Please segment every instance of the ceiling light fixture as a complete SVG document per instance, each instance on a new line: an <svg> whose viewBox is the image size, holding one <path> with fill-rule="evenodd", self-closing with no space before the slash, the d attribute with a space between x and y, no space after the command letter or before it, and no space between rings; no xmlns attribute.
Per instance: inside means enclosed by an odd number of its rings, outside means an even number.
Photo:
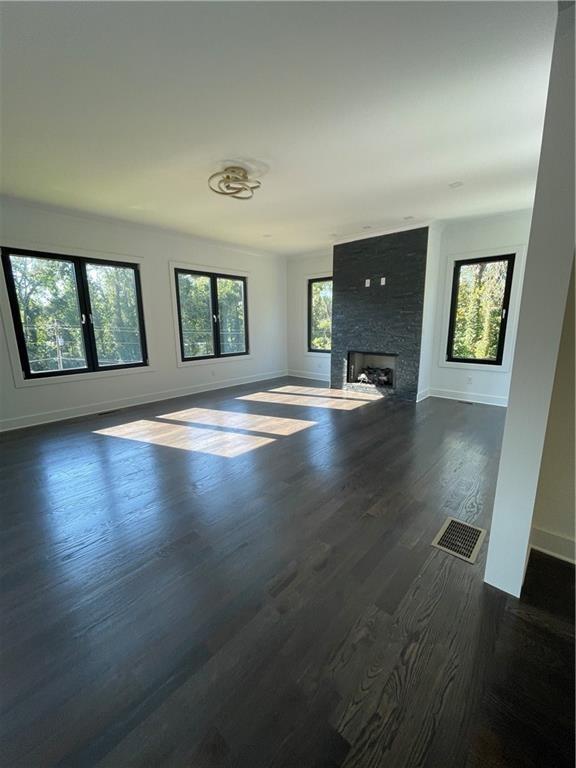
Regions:
<svg viewBox="0 0 576 768"><path fill-rule="evenodd" d="M248 171L244 168L239 166L227 166L223 171L212 174L208 180L209 187L214 192L221 195L232 197L236 199L247 200L253 198L254 190L260 188L261 182L257 180L251 180L248 175Z"/></svg>

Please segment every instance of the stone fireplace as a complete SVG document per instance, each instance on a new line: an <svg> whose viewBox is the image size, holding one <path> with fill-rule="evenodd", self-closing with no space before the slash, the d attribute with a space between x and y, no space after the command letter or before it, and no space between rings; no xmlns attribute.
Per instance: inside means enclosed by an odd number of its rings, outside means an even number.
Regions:
<svg viewBox="0 0 576 768"><path fill-rule="evenodd" d="M332 388L377 392L384 396L392 396L412 400L417 399L428 232L426 227L336 245L334 249L331 372L331 384Z"/></svg>

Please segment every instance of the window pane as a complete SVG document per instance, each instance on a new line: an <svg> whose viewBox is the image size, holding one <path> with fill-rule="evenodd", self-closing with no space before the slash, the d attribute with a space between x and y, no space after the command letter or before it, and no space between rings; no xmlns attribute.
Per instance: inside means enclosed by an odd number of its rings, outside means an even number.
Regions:
<svg viewBox="0 0 576 768"><path fill-rule="evenodd" d="M86 265L86 270L92 316L92 322L99 366L107 366L138 363L143 362L143 357L139 319L135 269L128 267L91 263Z"/></svg>
<svg viewBox="0 0 576 768"><path fill-rule="evenodd" d="M214 355L213 326L212 316L211 283L209 276L184 273L177 273L177 286L180 304L180 321L185 358L208 356Z"/></svg>
<svg viewBox="0 0 576 768"><path fill-rule="evenodd" d="M452 357L467 359L497 360L507 274L509 261L503 260L491 262L481 262L461 265L459 272L452 349Z"/></svg>
<svg viewBox="0 0 576 768"><path fill-rule="evenodd" d="M72 369L83 369L87 366L74 265L68 261L17 255L11 255L10 259L31 372L40 373Z"/></svg>
<svg viewBox="0 0 576 768"><path fill-rule="evenodd" d="M332 307L332 280L310 281L311 298L310 307L311 314L310 323L310 348L314 350L325 351L331 351L331 329Z"/></svg>
<svg viewBox="0 0 576 768"><path fill-rule="evenodd" d="M221 354L236 354L246 352L245 311L244 280L218 277L217 282L218 303L219 311L219 329Z"/></svg>

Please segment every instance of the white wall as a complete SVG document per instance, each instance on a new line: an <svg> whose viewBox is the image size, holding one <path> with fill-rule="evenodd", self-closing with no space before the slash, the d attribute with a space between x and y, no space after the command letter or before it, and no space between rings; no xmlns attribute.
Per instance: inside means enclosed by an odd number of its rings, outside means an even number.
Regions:
<svg viewBox="0 0 576 768"><path fill-rule="evenodd" d="M506 406L508 399L513 355L517 326L526 249L530 229L531 211L527 210L471 219L441 221L439 231L432 230L429 244L423 330L423 354L429 347L430 323L434 324L432 350L421 358L422 371L419 388L421 398L426 390L429 395ZM454 261L469 258L507 254L516 254L503 361L502 366L446 362L446 356L450 302ZM436 310L433 314L425 309L433 297Z"/></svg>
<svg viewBox="0 0 576 768"><path fill-rule="evenodd" d="M573 269L564 319L546 433L535 504L531 540L532 547L569 561L575 561L576 518L575 495L575 430L575 290Z"/></svg>
<svg viewBox="0 0 576 768"><path fill-rule="evenodd" d="M543 138L524 281L508 409L503 439L485 576L485 582L516 596L521 592L528 555L533 513L566 300L574 254L574 5L560 5L551 70Z"/></svg>
<svg viewBox="0 0 576 768"><path fill-rule="evenodd" d="M288 368L291 375L312 378L325 381L330 380L330 353L307 352L307 288L309 278L332 276L332 252L330 248L325 252L305 254L291 258L287 266L287 354Z"/></svg>
<svg viewBox="0 0 576 768"><path fill-rule="evenodd" d="M0 282L0 306L3 328L0 334L0 429L14 428L213 388L286 374L286 259L272 255L252 253L217 243L128 223L24 204L4 198L0 207L2 245L102 258L137 259L140 264L150 367L124 371L82 374L55 379L23 381L21 373L3 276ZM171 262L246 274L248 279L250 355L244 357L179 364L172 298Z"/></svg>
<svg viewBox="0 0 576 768"><path fill-rule="evenodd" d="M435 337L436 331L436 319L438 312L438 304L440 273L442 232L444 226L443 222L433 222L429 224L423 310L421 345L417 399L419 401L430 395L431 379L436 343Z"/></svg>

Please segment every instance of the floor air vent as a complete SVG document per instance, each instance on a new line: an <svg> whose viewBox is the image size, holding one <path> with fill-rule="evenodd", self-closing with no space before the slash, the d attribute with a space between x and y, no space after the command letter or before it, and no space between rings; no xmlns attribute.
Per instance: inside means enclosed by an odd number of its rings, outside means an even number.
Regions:
<svg viewBox="0 0 576 768"><path fill-rule="evenodd" d="M470 563L474 563L486 534L486 530L462 522L449 516L432 542L433 546L456 556Z"/></svg>

